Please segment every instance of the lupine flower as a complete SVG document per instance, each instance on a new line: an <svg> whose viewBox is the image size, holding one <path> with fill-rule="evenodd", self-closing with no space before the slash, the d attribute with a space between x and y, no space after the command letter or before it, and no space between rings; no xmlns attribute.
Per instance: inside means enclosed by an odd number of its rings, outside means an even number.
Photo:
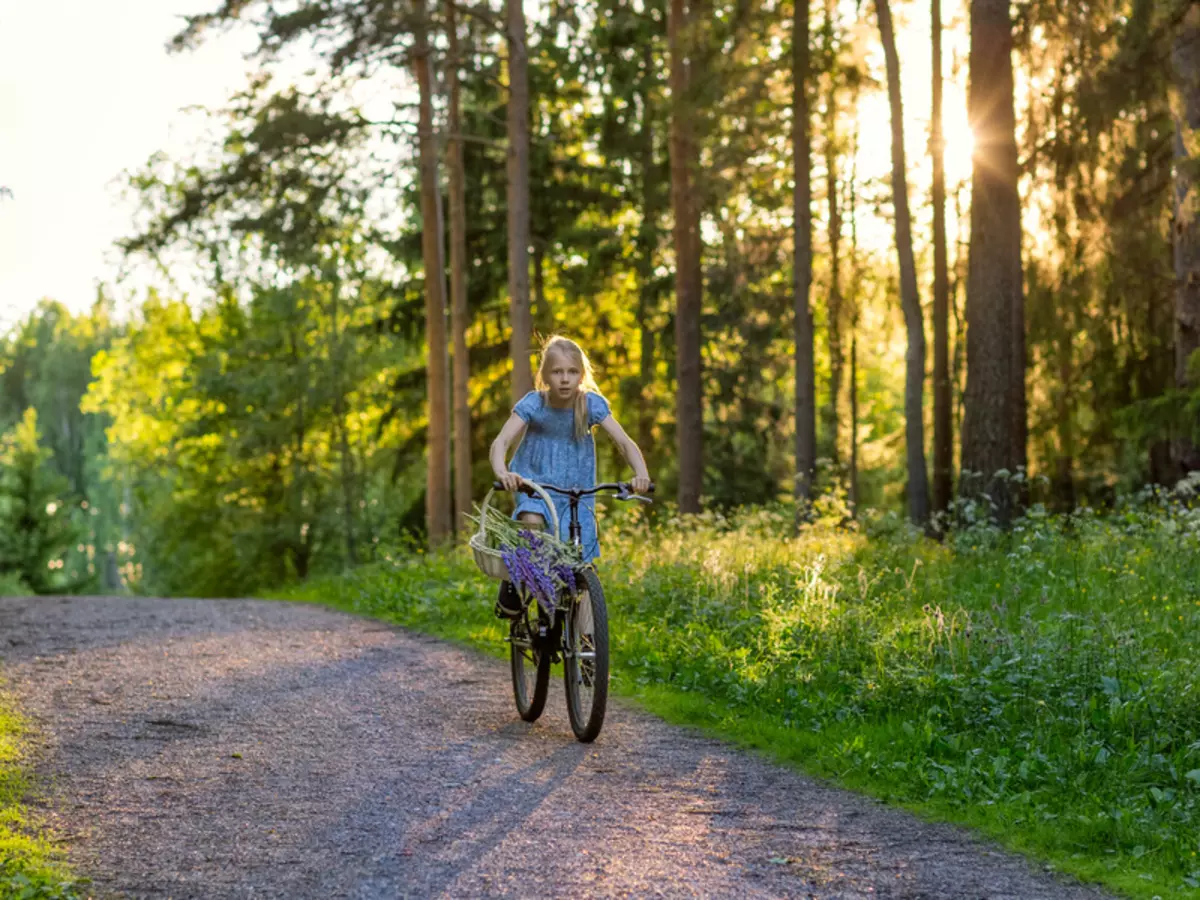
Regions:
<svg viewBox="0 0 1200 900"><path fill-rule="evenodd" d="M535 532L525 528L490 505L472 520L479 524L486 537L486 544L500 553L510 580L518 589L524 589L537 598L550 614L555 610L558 596L564 591L574 594L576 571L581 561L578 549L549 532Z"/></svg>
<svg viewBox="0 0 1200 900"><path fill-rule="evenodd" d="M516 587L523 588L536 597L545 609L552 614L556 608L558 595L563 590L574 591L575 570L574 553L569 547L564 554L565 545L529 530L520 530L516 535L516 540L501 546L501 555L510 579Z"/></svg>

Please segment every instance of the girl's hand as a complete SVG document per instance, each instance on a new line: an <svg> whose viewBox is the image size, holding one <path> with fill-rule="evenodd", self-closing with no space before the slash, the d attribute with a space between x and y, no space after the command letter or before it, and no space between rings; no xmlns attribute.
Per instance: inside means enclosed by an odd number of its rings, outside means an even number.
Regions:
<svg viewBox="0 0 1200 900"><path fill-rule="evenodd" d="M644 494L649 491L651 484L651 479L646 476L635 476L630 484L634 492L640 494Z"/></svg>
<svg viewBox="0 0 1200 900"><path fill-rule="evenodd" d="M507 491L515 493L520 487L525 480L519 475L510 471L507 471L497 477Z"/></svg>

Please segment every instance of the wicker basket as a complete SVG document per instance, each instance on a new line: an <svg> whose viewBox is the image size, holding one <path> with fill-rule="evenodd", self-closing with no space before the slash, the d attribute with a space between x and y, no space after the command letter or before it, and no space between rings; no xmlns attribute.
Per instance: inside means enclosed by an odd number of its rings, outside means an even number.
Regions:
<svg viewBox="0 0 1200 900"><path fill-rule="evenodd" d="M481 505L479 520L480 524L479 530L470 537L468 543L472 551L476 564L483 574L496 580L508 580L508 571L500 551L486 546L486 537L484 525L489 504L496 491L493 489L488 491ZM553 535L559 535L559 522L556 508L549 494L538 484L526 481L539 495L546 505L550 515Z"/></svg>

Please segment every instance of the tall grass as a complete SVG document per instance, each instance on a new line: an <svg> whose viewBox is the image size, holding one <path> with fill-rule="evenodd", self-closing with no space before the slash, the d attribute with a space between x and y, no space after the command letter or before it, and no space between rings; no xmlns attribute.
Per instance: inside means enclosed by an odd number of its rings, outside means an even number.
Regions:
<svg viewBox="0 0 1200 900"><path fill-rule="evenodd" d="M45 840L37 836L22 807L22 801L28 790L21 749L21 738L25 729L4 695L0 691L0 900L75 900L78 894Z"/></svg>
<svg viewBox="0 0 1200 900"><path fill-rule="evenodd" d="M763 748L816 773L931 814L977 826L1010 844L1138 897L1200 895L1200 703L1196 638L1200 617L1200 509L1149 494L1109 515L1051 516L1037 508L1007 533L981 524L964 528L944 545L926 540L895 519L878 519L862 533L817 525L792 538L790 514L782 510L676 518L653 527L635 515L607 533L601 570L612 612L615 687L663 714ZM386 565L306 588L304 595L501 651L501 628L490 614L494 585L476 574L465 554L399 557Z"/></svg>

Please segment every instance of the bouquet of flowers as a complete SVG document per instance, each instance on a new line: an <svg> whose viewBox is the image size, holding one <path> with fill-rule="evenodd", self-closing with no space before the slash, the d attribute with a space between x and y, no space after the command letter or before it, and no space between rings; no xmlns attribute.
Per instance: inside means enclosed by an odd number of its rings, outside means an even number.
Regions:
<svg viewBox="0 0 1200 900"><path fill-rule="evenodd" d="M547 612L553 613L560 590L565 589L573 593L575 586L575 570L582 558L578 549L547 532L532 531L490 506L472 518L484 533L487 546L500 554L511 582L519 590L523 588L537 598Z"/></svg>

